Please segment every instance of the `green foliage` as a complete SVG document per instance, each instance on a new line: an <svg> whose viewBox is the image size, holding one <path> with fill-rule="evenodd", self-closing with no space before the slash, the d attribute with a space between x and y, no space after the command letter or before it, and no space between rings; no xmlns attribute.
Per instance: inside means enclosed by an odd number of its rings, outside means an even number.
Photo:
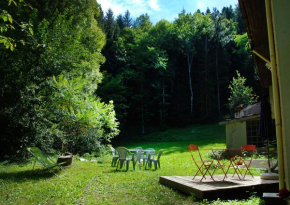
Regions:
<svg viewBox="0 0 290 205"><path fill-rule="evenodd" d="M248 33L245 33L241 35L236 35L235 39L234 40L236 44L239 49L240 50L235 51L238 53L245 53L249 51L250 49L250 45L249 40L247 34Z"/></svg>
<svg viewBox="0 0 290 205"><path fill-rule="evenodd" d="M135 21L133 27L138 29L142 29L141 30L146 32L150 30L149 29L153 28L152 27L152 23L150 22L150 18L147 13L145 14L143 14L138 17Z"/></svg>
<svg viewBox="0 0 290 205"><path fill-rule="evenodd" d="M21 21L20 23L15 20L11 14L6 10L4 10L0 9L0 46L2 43L6 49L10 49L12 51L15 49L17 44L15 39L8 36L7 34L5 35L3 34L11 30L15 30L13 23L17 25L17 27L21 28L21 31L26 33L26 36L29 36L33 38L34 33L33 30L33 26L30 22L26 23ZM18 2L24 4L25 6L29 6L22 0L6 0L6 4L11 7L11 3L15 10L15 8L18 4ZM25 44L25 41L22 39L17 41L21 42L19 43ZM2 19L3 22L1 22Z"/></svg>
<svg viewBox="0 0 290 205"><path fill-rule="evenodd" d="M5 10L0 9L0 20L4 21L3 22L3 24L1 21L0 28L1 33L0 38L0 44L2 44L4 45L6 49L10 49L12 52L16 46L14 39L13 39L9 37L4 36L3 33L7 32L10 28L11 30L15 29L13 25L12 26L13 21L12 16ZM13 2L16 6L16 2L14 1ZM11 0L9 3L10 6L11 2Z"/></svg>
<svg viewBox="0 0 290 205"><path fill-rule="evenodd" d="M253 89L250 87L245 85L246 79L246 78L241 76L239 72L240 71L236 71L237 75L237 78L233 77L233 81L232 79L230 86L229 84L230 96L228 99L229 101L228 106L230 110L232 110L236 108L239 104L243 104L245 108L248 105L255 103L257 100L257 96L253 93Z"/></svg>
<svg viewBox="0 0 290 205"><path fill-rule="evenodd" d="M127 89L123 83L124 78L124 74L120 74L114 77L112 74L107 74L107 72L103 72L104 78L104 79L97 92L99 94L98 95L102 96L102 100L105 102L114 102L114 108L116 111L116 118L119 120L123 120L126 116L126 111L128 107L126 96L129 94L126 91Z"/></svg>
<svg viewBox="0 0 290 205"><path fill-rule="evenodd" d="M90 89L91 82L87 79L82 78L82 76L69 80L61 74L58 79L53 77L52 81L53 93L48 103L52 106L47 105L49 108L48 112L53 114L52 122L54 122L53 131L55 134L62 138L63 142L68 142L72 143L76 150L80 153L96 151L99 144L103 141L109 141L118 134L118 124L116 121L113 101L108 104L103 103L93 95L91 88Z"/></svg>
<svg viewBox="0 0 290 205"><path fill-rule="evenodd" d="M110 140L118 134L118 125L116 121L113 103L104 104L94 93L102 79L102 75L99 69L105 59L101 52L105 42L105 35L99 27L95 17L100 13L96 1L91 0L86 2L72 1L66 2L51 1L49 7L38 2L34 2L28 6L18 5L18 9L14 10L6 5L13 17L17 18L14 22L28 22L7 32L7 36L17 42L24 39L24 45L19 45L12 53L5 50L0 50L3 67L0 72L1 95L4 99L0 107L0 118L3 125L3 136L0 140L6 149L1 150L1 157L15 156L26 157L25 148L32 145L41 147L43 151L53 148L60 150L62 142L69 142L69 151L80 154L97 150L100 143ZM29 35L23 34L22 30L29 32Z"/></svg>
<svg viewBox="0 0 290 205"><path fill-rule="evenodd" d="M0 49L0 97L0 122L4 128L0 143L6 148L0 151L0 157L15 155L25 157L25 147L33 145L41 147L43 150L60 149L62 141L69 142L71 152L88 153L97 149L97 145L111 139L119 133L115 117L120 121L121 134L125 136L133 130L143 134L158 130L165 130L172 126L176 127L188 124L216 121L218 110L226 110L226 102L219 99L228 99L228 85L237 68L246 77L250 85L259 84L251 76L254 70L250 54L236 51L245 47L243 38L238 41L238 48L232 41L235 34L244 34L239 9L224 8L221 13L215 8L212 13L208 8L206 14L199 12L192 14L183 11L173 23L163 20L154 25L150 21L150 17L145 13L135 20L131 19L129 11L116 19L111 9L105 15L95 0L84 1L72 0L55 1L49 0L45 2L30 1L28 5L25 1L8 0L0 2L1 47L9 49ZM195 112L189 113L191 107Z"/></svg>
<svg viewBox="0 0 290 205"><path fill-rule="evenodd" d="M235 74L235 70L239 70L248 80L249 85L258 93L259 83L254 76L254 67L250 53L237 52L248 45L242 43L237 46L234 42L235 37L245 28L240 23L241 19L239 8L226 7L220 12L214 8L212 12L208 9L206 14L200 12L192 13L181 12L174 22L162 20L153 25L150 21L150 17L146 14L140 15L134 22L133 26L125 26L125 16L130 16L128 12L115 18L111 11L97 22L107 22L104 31L107 36L107 41L103 51L106 61L100 68L102 72L106 72L104 79L97 93L105 102L114 101L117 115L120 122L121 135L127 136L134 131L139 129L139 133L146 133L158 130L165 130L169 127L176 127L194 123L213 122L219 119L218 115L228 113L226 101L221 99L229 98L228 84ZM120 29L120 34L114 29L114 25L118 25Z"/></svg>

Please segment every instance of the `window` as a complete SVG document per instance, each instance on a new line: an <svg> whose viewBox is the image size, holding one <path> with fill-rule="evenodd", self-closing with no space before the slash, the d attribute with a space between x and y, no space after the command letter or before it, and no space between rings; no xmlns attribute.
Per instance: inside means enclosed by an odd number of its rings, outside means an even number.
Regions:
<svg viewBox="0 0 290 205"><path fill-rule="evenodd" d="M259 120L251 120L246 122L247 138L247 144L257 145L255 146L259 147L263 147L264 143L264 138L258 135L259 125Z"/></svg>

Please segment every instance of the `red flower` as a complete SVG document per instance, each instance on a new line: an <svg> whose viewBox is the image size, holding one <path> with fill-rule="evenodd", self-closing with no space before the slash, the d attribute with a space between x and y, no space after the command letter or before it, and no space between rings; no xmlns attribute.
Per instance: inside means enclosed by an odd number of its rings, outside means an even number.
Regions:
<svg viewBox="0 0 290 205"><path fill-rule="evenodd" d="M289 198L290 196L290 191L286 189L280 189L279 191L279 195L278 193L279 197L284 198L282 199Z"/></svg>

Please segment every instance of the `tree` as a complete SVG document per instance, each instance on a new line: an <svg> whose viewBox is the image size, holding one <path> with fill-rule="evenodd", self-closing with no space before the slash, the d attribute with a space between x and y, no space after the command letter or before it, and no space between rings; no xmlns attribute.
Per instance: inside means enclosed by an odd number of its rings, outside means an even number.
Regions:
<svg viewBox="0 0 290 205"><path fill-rule="evenodd" d="M222 58L223 53L223 49L229 42L233 40L235 32L235 28L236 22L235 24L232 20L228 20L224 15L222 15L215 7L211 15L214 23L214 37L215 57L215 67L216 77L217 97L217 101L218 115L221 116L222 112L221 102L220 77L220 68L219 59Z"/></svg>
<svg viewBox="0 0 290 205"><path fill-rule="evenodd" d="M143 14L138 17L135 21L133 25L134 28L138 28L142 30L143 31L150 31L148 30L152 27L152 23L150 22L150 18L147 13L145 14Z"/></svg>
<svg viewBox="0 0 290 205"><path fill-rule="evenodd" d="M122 14L119 14L117 17L116 22L118 26L120 29L121 30L126 27L125 26L125 25Z"/></svg>
<svg viewBox="0 0 290 205"><path fill-rule="evenodd" d="M189 14L185 14L183 11L181 14L180 12L178 19L176 19L175 24L177 35L181 42L184 48L184 52L186 56L187 60L188 80L189 84L190 96L190 111L191 115L193 115L194 95L193 91L192 72L192 66L195 50L195 46L197 39L198 41L200 37L201 36L197 35L198 30L197 29L198 25L200 22L196 20L197 12L195 15Z"/></svg>
<svg viewBox="0 0 290 205"><path fill-rule="evenodd" d="M244 108L245 107L248 105L255 103L257 100L257 96L253 93L253 89L250 87L245 85L246 79L240 75L239 71L236 71L237 75L236 79L234 76L229 87L230 92L230 96L228 99L228 106L230 110L232 110L236 108L239 104L243 104Z"/></svg>
<svg viewBox="0 0 290 205"><path fill-rule="evenodd" d="M42 109L46 110L46 114L53 117L47 118L52 124L50 131L60 137L64 143L69 143L69 146L80 154L96 151L98 147L97 145L104 141L109 141L118 134L118 122L116 122L113 102L111 101L107 104L103 103L93 95L94 89L90 89L87 87L91 85L90 79L83 78L82 76L69 80L63 75L61 75L57 78L53 77L51 83L53 91L50 99L45 106L41 106Z"/></svg>
<svg viewBox="0 0 290 205"><path fill-rule="evenodd" d="M112 10L110 9L106 12L105 19L105 24L104 28L107 39L107 44L110 45L111 45L113 41L116 41L119 36L120 29L119 28L117 23L116 23L114 15Z"/></svg>
<svg viewBox="0 0 290 205"><path fill-rule="evenodd" d="M211 115L212 105L211 103L213 82L211 76L211 72L210 51L212 40L214 36L214 31L213 22L209 14L206 15L197 15L197 19L201 22L198 28L199 32L201 38L197 47L197 53L196 55L199 60L199 69L196 74L197 78L196 84L198 87L199 101L198 106L202 112L204 117L208 117Z"/></svg>
<svg viewBox="0 0 290 205"><path fill-rule="evenodd" d="M24 35L29 36L33 38L33 26L30 22L28 23L21 21L18 22L8 11L4 9L0 9L0 18L3 22L0 23L0 29L1 33L0 38L0 46L2 43L4 47L13 51L17 44L18 43L26 44L24 43L26 42L22 39L17 42L16 43L15 39L5 35L5 33L10 31L15 30L15 24L18 30L20 28L26 34ZM0 3L1 8L5 8L7 5L11 8L12 7L17 7L19 3L28 7L32 10L32 8L22 0L8 0L10 1L1 2L3 3L2 7Z"/></svg>
<svg viewBox="0 0 290 205"><path fill-rule="evenodd" d="M104 20L105 16L104 18L104 13L100 5L98 5L99 10L99 14L97 15L96 19L98 23L98 25L105 33L105 18Z"/></svg>
<svg viewBox="0 0 290 205"><path fill-rule="evenodd" d="M238 3L234 11L234 19L236 23L237 21L237 34L242 34L246 32L243 19L242 16L241 11L239 7L239 5Z"/></svg>
<svg viewBox="0 0 290 205"><path fill-rule="evenodd" d="M45 3L40 1L31 2L31 8L18 3L18 10L10 10L11 15L15 17L15 21L31 22L33 26L34 38L24 35L19 27L6 34L17 41L25 39L25 45L18 44L13 52L0 49L1 70L0 81L0 93L1 97L0 108L0 118L3 129L3 134L0 140L5 149L1 149L1 157L17 155L23 157L27 146L38 146L44 149L58 148L59 137L66 136L62 139L67 139L71 135L70 131L78 129L89 129L91 125L95 127L94 132L72 132L75 137L71 138L82 142L82 150L76 146L78 142L70 143L75 152L92 151L90 145L95 146L103 140L109 139L118 133L117 124L112 122L115 118L112 104L106 105L98 99L93 97L98 84L102 78L99 68L105 59L100 52L105 43L105 36L99 27L95 18L99 13L97 1L90 0L85 2L73 1L49 1ZM103 118L98 123L90 124L93 120L88 116L93 116L88 110L95 111L99 109L111 110L102 112ZM79 126L70 127L69 123ZM86 141L86 136L92 140ZM10 7L4 8L8 11Z"/></svg>
<svg viewBox="0 0 290 205"><path fill-rule="evenodd" d="M123 27L117 40L112 41L111 46L107 48L108 42L103 52L107 61L100 69L106 72L103 82L97 92L106 102L112 100L116 103L115 107L122 131L122 136L128 136L134 129L140 133L147 133L151 130L164 129L168 126L176 126L189 124L195 120L199 122L215 121L226 110L229 96L228 86L237 69L247 78L247 82L257 91L255 86L256 80L250 76L254 71L250 55L243 50L245 46L243 37L237 36L241 41L238 46L233 40L237 31L236 10L233 14L232 7L226 7L221 14L217 9L207 10L206 14L201 13L187 14L184 9L173 24L163 19L153 26L147 13L137 18L132 27ZM117 20L122 29L125 16L120 15Z"/></svg>
<svg viewBox="0 0 290 205"><path fill-rule="evenodd" d="M172 43L173 24L165 20L160 20L149 32L150 37L151 35L151 40L150 44L155 47L155 56L158 57L154 60L156 61L155 66L155 71L154 80L152 83L153 87L157 90L154 98L157 102L156 103L159 107L159 124L162 128L166 127L166 118L168 115L168 109L169 109L168 105L170 104L169 100L172 94L170 91L170 87L172 87L172 82L174 81L175 73L175 69L171 62L169 65L169 57L168 53L172 53L170 52L175 49Z"/></svg>
<svg viewBox="0 0 290 205"><path fill-rule="evenodd" d="M128 9L125 13L124 17L123 18L124 26L130 28L133 26L133 21L131 17L130 18L130 13Z"/></svg>

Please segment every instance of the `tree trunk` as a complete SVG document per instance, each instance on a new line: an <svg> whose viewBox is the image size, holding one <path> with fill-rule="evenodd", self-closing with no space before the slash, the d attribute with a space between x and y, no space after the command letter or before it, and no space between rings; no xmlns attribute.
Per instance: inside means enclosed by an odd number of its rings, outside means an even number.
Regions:
<svg viewBox="0 0 290 205"><path fill-rule="evenodd" d="M141 110L141 133L142 135L145 134L145 122L144 117L145 119L144 112L144 74L142 71L142 79L141 88L142 98L141 107L142 105Z"/></svg>
<svg viewBox="0 0 290 205"><path fill-rule="evenodd" d="M215 47L216 53L216 72L217 88L217 97L218 115L221 116L221 112L220 97L220 88L219 75L219 71L218 60L218 56L217 49L218 51L218 46L216 43L216 49Z"/></svg>
<svg viewBox="0 0 290 205"><path fill-rule="evenodd" d="M189 52L187 56L188 66L189 81L190 95L190 114L193 115L193 96L194 98L193 93L192 81L191 72L192 63L193 57L193 53L190 57L190 53Z"/></svg>
<svg viewBox="0 0 290 205"><path fill-rule="evenodd" d="M208 80L207 63L207 53L208 55L207 49L208 51L207 47L208 43L207 45L208 37L206 33L205 37L204 46L205 51L204 60L204 64L205 80L205 91L204 89L205 97L205 115L208 116L209 114L209 108L210 104L209 106L208 95Z"/></svg>
<svg viewBox="0 0 290 205"><path fill-rule="evenodd" d="M160 108L160 126L163 127L164 123L164 117L165 101L165 91L164 78L162 81L162 95L161 93L162 98L162 102Z"/></svg>

